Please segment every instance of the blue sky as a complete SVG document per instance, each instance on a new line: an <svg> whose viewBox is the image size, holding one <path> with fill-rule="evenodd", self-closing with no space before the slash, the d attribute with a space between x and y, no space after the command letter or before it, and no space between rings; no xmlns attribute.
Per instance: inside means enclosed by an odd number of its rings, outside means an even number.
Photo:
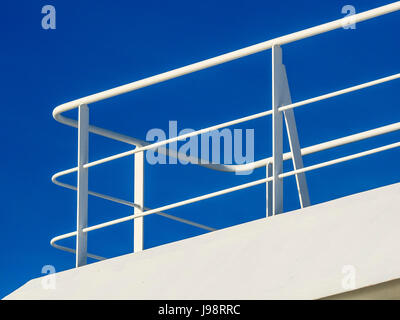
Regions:
<svg viewBox="0 0 400 320"><path fill-rule="evenodd" d="M2 199L0 219L0 298L35 277L41 276L42 266L50 264L60 271L74 267L74 255L51 248L49 242L52 237L76 229L76 193L51 184L50 178L55 172L76 166L76 130L57 123L51 116L52 109L62 103L276 37L343 17L341 7L351 3L358 13L390 2L375 0L327 1L237 1L233 0L173 1L13 1L2 1L1 19L0 82L3 119L0 131L2 142L0 195ZM178 120L178 129L190 128L198 129L266 110L271 108L271 50L91 105L91 123L143 139L151 128L167 129L169 120ZM399 12L358 24L355 30L339 30L283 46L283 51L293 102L397 73L400 69L398 32ZM400 117L397 80L294 110L302 147L397 122ZM400 181L399 153L397 149L307 173L311 200L313 204ZM207 170L196 166L169 165L147 166L145 180L145 204L152 208L265 177L261 168L248 177ZM265 216L265 186L260 186L173 210L169 212L219 229ZM90 170L90 189L129 200L133 197L133 159L128 157ZM132 222L89 233L89 251L108 258L132 251L133 233ZM145 248L201 234L201 230L156 216L145 217ZM399 132L304 157L304 163L308 165L398 141ZM100 199L89 198L89 225L132 214L132 209ZM262 118L233 128L255 128L255 159L271 155L271 118ZM90 135L90 160L129 150L128 145ZM287 212L299 207L294 178L284 182L284 207ZM56 30L43 30L41 9L46 3L56 7ZM75 175L64 179L74 184ZM74 240L63 242L73 247Z"/></svg>

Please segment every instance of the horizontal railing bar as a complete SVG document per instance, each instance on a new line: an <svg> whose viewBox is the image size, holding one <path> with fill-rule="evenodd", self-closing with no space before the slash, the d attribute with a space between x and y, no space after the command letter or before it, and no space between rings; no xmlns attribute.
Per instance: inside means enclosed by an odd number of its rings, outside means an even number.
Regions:
<svg viewBox="0 0 400 320"><path fill-rule="evenodd" d="M172 204L163 206L156 209L150 210L143 213L136 214L114 220L89 227L83 229L83 232L87 232L95 230L131 220L159 212L160 211L164 211L189 204L204 200L218 196L236 191L272 181L273 177L269 177L222 190L201 196L189 199ZM379 152L400 146L400 142L388 145L352 155L340 158L300 169L279 175L280 179L301 172L309 171L357 158Z"/></svg>
<svg viewBox="0 0 400 320"><path fill-rule="evenodd" d="M175 137L141 147L101 159L86 164L82 167L87 168L100 164L114 160L141 152L159 147L169 143L186 139L197 135L206 133L237 124L255 119L266 116L272 114L272 109L267 111L261 112L253 115L230 121L217 125L202 129L192 132Z"/></svg>
<svg viewBox="0 0 400 320"><path fill-rule="evenodd" d="M344 94L393 80L400 78L400 73L394 75L372 81L362 84L337 91L301 101L285 106L279 108L280 111L283 111L319 101ZM121 134L105 129L93 126L90 126L89 131L112 139L134 145L138 147L149 146L154 145L146 141ZM192 159L190 162L207 168L219 171L232 172L245 171L245 169L240 170L240 166L245 166L250 164L240 165L230 165L206 163L203 159ZM245 117L218 125L203 129L201 130L207 130L204 133L252 120L269 115L273 112L270 109L269 111L258 113L254 115ZM180 140L201 134L199 130L189 134L183 135L162 141L164 145L179 140L173 140L180 137ZM110 157L103 158L107 162L133 154L130 150ZM165 148L159 148L163 154L168 154L173 157L180 158L179 152ZM77 121L61 116L63 118L62 123L75 127L77 127ZM92 166L105 162L92 162ZM116 158L112 158L115 156L119 156ZM137 152L141 152L138 149Z"/></svg>
<svg viewBox="0 0 400 320"><path fill-rule="evenodd" d="M172 149L166 148L158 148L158 152L179 159L183 159L197 165L207 168L219 171L234 172L232 169L233 165L218 164L208 163L203 159L199 158L189 157L178 152ZM111 139L122 142L139 147L144 146L151 144L151 143L140 139L129 136L106 129L97 126L89 125L89 132ZM77 127L77 121L60 115L59 122L73 127Z"/></svg>
<svg viewBox="0 0 400 320"><path fill-rule="evenodd" d="M218 230L216 228L210 227L185 219L168 214L167 214L163 212L158 212L156 214L172 220L173 220L190 225L197 227L204 230L210 231L210 232ZM147 208L149 207L144 207L146 212L153 209Z"/></svg>
<svg viewBox="0 0 400 320"><path fill-rule="evenodd" d="M142 146L142 140L138 139L119 133L103 128L97 126L91 125L89 125L89 132L114 140L136 146ZM56 120L61 123L69 126L77 128L78 125L76 120L60 115L58 115Z"/></svg>
<svg viewBox="0 0 400 320"><path fill-rule="evenodd" d="M151 144L151 143L143 140L122 134L106 129L91 125L89 127L89 132L111 139L122 142L139 147L144 146ZM203 159L191 157L188 158L187 155L184 155L172 149L166 148L159 148L158 151L159 152L178 159L183 159L197 165L207 168L215 170L220 171L232 172L233 171L230 167L234 165L217 164L207 163ZM77 121L63 116L60 116L59 122L69 125L73 127L77 127Z"/></svg>
<svg viewBox="0 0 400 320"><path fill-rule="evenodd" d="M61 177L78 171L78 167L74 167L66 170L61 171L53 175L51 179L53 183L57 184L59 183L61 183L56 180L59 177Z"/></svg>
<svg viewBox="0 0 400 320"><path fill-rule="evenodd" d="M77 231L73 232L58 236L53 238L50 242L51 246L52 246L57 249L75 254L76 254L76 250L72 248L63 246L56 244L56 242L61 240L66 239L71 237L76 236L76 232ZM97 255L96 255L89 253L87 253L87 256L94 259L101 261L101 260L105 260L108 259Z"/></svg>
<svg viewBox="0 0 400 320"><path fill-rule="evenodd" d="M107 129L101 128L97 126L89 125L89 132L111 139L133 145L137 147L145 146L150 144L149 142L136 138L112 131ZM233 172L228 168L232 165L215 164L211 163L206 163L203 159L190 157L189 156L189 160L187 156L168 148L159 148L158 152L180 159L184 159L200 166L219 171ZM58 117L58 122L77 128L77 121L60 115Z"/></svg>
<svg viewBox="0 0 400 320"><path fill-rule="evenodd" d="M339 158L321 163L318 164L305 167L285 173L279 175L279 178L283 178L294 175L300 173L309 171L325 167L343 162L351 160L376 153L394 148L400 147L400 142L396 142L398 143L394 143L380 147L369 150L351 155Z"/></svg>
<svg viewBox="0 0 400 320"><path fill-rule="evenodd" d="M400 73L397 73L397 74L386 77L365 83L337 91L309 99L283 106L279 108L279 111L283 111L301 106L330 98L355 91L369 87L386 82L394 80L400 78Z"/></svg>
<svg viewBox="0 0 400 320"><path fill-rule="evenodd" d="M182 201L173 204L167 205L141 213L117 219L82 229L83 232L87 232L106 227L131 220L149 215L154 214L160 211L164 211L203 200L215 197L221 195L229 193L243 189L258 185L272 180L273 177L265 178L233 187L222 190L205 195Z"/></svg>
<svg viewBox="0 0 400 320"><path fill-rule="evenodd" d="M319 152L338 147L351 143L361 141L366 139L371 138L388 133L400 130L400 122L392 124L373 129L359 133L340 138L339 138L311 146L307 147L301 149L301 155L303 156ZM267 163L272 161L272 157L271 157L256 161L252 163L245 165L240 169L246 171L256 169L261 167L265 167ZM290 160L292 156L291 152L287 152L283 154L283 160Z"/></svg>
<svg viewBox="0 0 400 320"><path fill-rule="evenodd" d="M180 202L144 212L144 213L129 216L86 228L82 231L87 232L113 225L151 214L156 214L158 210L162 211L171 209L180 206L200 201L221 195L258 185L272 180L273 177L266 178L247 183L234 187L226 189ZM351 160L376 153L398 147L400 147L400 142L395 143L384 146L376 148L355 154L324 162L319 164L309 166L278 175L283 178L294 175L298 173L305 172ZM50 243L54 247L67 252L76 253L76 250L56 244L57 241L71 237L76 235L76 231L53 238ZM88 253L89 257L99 260L104 260L105 258Z"/></svg>
<svg viewBox="0 0 400 320"><path fill-rule="evenodd" d="M272 109L267 111L244 117L217 125L202 129L158 142L144 146L135 148L136 149L109 156L86 164L82 167L87 168L111 161L141 152L152 149L174 142L182 140L205 133L229 126L252 120L272 114ZM305 100L286 106L279 108L280 111L300 106L332 97L337 96L368 87L379 84L396 79L400 77L400 73L394 75L376 80L363 84L337 91L317 97Z"/></svg>
<svg viewBox="0 0 400 320"><path fill-rule="evenodd" d="M302 155L307 155L326 150L345 145L351 143L356 142L388 133L400 130L400 122L396 123L369 130L359 133L340 138L308 147L302 149ZM286 159L286 155L291 153L285 153L284 157L286 161L287 159L291 159L291 156Z"/></svg>
<svg viewBox="0 0 400 320"><path fill-rule="evenodd" d="M63 246L57 244L53 244L52 246L57 249L64 251L69 252L73 254L76 254L76 250L72 248ZM109 259L100 256L89 253L87 253L87 256L93 259L101 261Z"/></svg>
<svg viewBox="0 0 400 320"><path fill-rule="evenodd" d="M158 215L165 217L169 219L173 220L196 227L209 231L213 231L217 230L217 229L198 223L185 219L168 214L159 211ZM93 196L114 202L131 207L136 208L134 207L140 208L140 206L132 202L99 193L92 191L88 190L88 194ZM71 185L66 183L60 182L55 179L52 179L53 183L62 187L70 189L75 191L77 190L76 186ZM152 208L144 207L145 210L150 210Z"/></svg>
<svg viewBox="0 0 400 320"><path fill-rule="evenodd" d="M303 156L322 151L347 144L360 141L369 138L399 130L400 130L400 122L392 124L373 129L359 133L340 138L326 142L307 147L301 149L301 153ZM268 158L262 159L248 164L240 165L230 165L229 172L233 172L246 171L256 169L265 166L267 162L272 160L272 156ZM59 185L61 183L56 180L57 178L68 174L77 171L77 167L62 171L53 175L52 182ZM283 153L283 160L287 160L291 159L291 152ZM227 168L226 171L224 169L223 171L228 172Z"/></svg>
<svg viewBox="0 0 400 320"><path fill-rule="evenodd" d="M350 143L392 132L400 129L400 122L370 130L327 142L304 148L301 151L302 155L306 155L344 145ZM76 171L76 168L72 168L56 174L52 177L52 181L57 185L71 189L76 191L76 187L68 184L57 181L56 178ZM99 196L105 199L134 207L134 204L127 201L89 191L90 195ZM206 230L213 231L216 229L206 226L197 224L197 223L183 219L168 215L169 217L168 218L175 220L205 229ZM272 161L271 157L253 163L257 167L265 166L268 161ZM283 159L287 160L291 159L291 153L288 152L283 155ZM294 171L289 174L293 175L301 171ZM69 235L73 236L77 233L73 232ZM246 170L255 169L253 168L247 167ZM167 215L164 213L158 213L161 215ZM149 208L145 208L145 210L150 210ZM289 173L285 173L286 177ZM304 169L298 169L303 171Z"/></svg>
<svg viewBox="0 0 400 320"><path fill-rule="evenodd" d="M347 17L339 19L323 24L266 41L234 51L179 68L163 73L140 80L124 85L98 93L60 105L53 110L53 117L57 120L59 114L66 111L74 109L83 104L89 104L129 92L165 81L208 68L231 61L269 49L274 45L281 45L289 43L330 31L341 28L348 23L357 23L396 11L400 9L400 0L396 2L373 9Z"/></svg>

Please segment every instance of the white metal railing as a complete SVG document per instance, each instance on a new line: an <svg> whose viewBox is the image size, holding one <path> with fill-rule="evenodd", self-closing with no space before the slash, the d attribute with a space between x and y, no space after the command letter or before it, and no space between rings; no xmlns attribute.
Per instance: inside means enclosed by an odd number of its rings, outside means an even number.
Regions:
<svg viewBox="0 0 400 320"><path fill-rule="evenodd" d="M304 173L313 170L386 150L400 146L399 142L303 168L302 156L380 135L399 130L400 122L392 124L300 149L293 113L294 108L302 106L400 78L400 73L337 91L301 101L292 103L280 46L292 42L340 28L347 24L359 22L400 10L400 1L387 5L351 16L270 40L193 64L66 103L55 108L53 112L54 119L64 124L78 128L78 166L55 174L51 179L55 184L77 191L78 200L77 211L77 230L51 239L51 245L59 249L76 254L76 267L84 265L88 256L101 261L105 258L87 252L87 232L128 221L134 220L134 252L143 250L143 217L152 214L156 214L209 231L215 230L214 228L168 214L164 211L265 183L267 189L266 198L267 216L281 213L283 209L282 178L295 175L298 187L301 207L310 206L306 181ZM89 125L89 109L87 105L122 94L240 58L272 48L272 109L151 144L147 142L102 128ZM265 178L153 209L145 207L143 202L144 160L144 152L151 149L178 158L185 156L174 150L168 150L166 144L270 115L272 116L272 130L273 148L271 157L240 165L230 165L209 163L190 157L189 162L215 170L227 172L239 172L265 167L267 173ZM88 190L88 168L130 155L134 155L134 198L133 202ZM89 227L87 223L87 211L88 195L90 195L128 206L134 209L135 214ZM93 133L135 146L134 149L90 162L88 156L89 132ZM291 152L282 153L283 116L286 122ZM77 187L56 180L60 177L77 171ZM57 241L76 236L76 249L58 245ZM78 109L78 121L66 117L61 114L72 109ZM283 173L283 160L293 160L294 170Z"/></svg>

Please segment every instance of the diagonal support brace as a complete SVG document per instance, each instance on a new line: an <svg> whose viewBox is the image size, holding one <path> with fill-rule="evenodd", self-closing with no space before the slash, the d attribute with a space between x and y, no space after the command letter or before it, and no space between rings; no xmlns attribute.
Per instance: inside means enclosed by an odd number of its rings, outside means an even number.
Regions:
<svg viewBox="0 0 400 320"><path fill-rule="evenodd" d="M279 177L283 170L282 148L283 138L282 129L283 131L282 116L282 112L278 110L280 106L288 105L292 103L288 81L285 67L282 62L282 50L280 46L272 46L272 107L273 113L272 117L273 127L273 159L272 168L267 166L267 176L274 176L272 183L267 183L267 216L278 214L283 212L283 181ZM295 170L303 168L303 163L294 113L292 109L283 111L292 157L293 165ZM296 180L301 208L311 205L310 201L307 183L305 173L297 173Z"/></svg>

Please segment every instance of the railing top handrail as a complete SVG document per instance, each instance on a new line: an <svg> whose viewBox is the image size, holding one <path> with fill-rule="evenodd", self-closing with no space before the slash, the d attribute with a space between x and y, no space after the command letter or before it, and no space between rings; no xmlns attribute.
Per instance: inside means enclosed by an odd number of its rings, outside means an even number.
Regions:
<svg viewBox="0 0 400 320"><path fill-rule="evenodd" d="M179 68L153 76L111 89L87 96L58 106L53 111L53 116L55 120L62 122L61 117L61 113L71 110L85 104L90 104L155 84L208 68L263 51L270 49L275 45L281 45L289 43L330 31L343 27L344 24L361 22L370 19L396 11L400 10L400 0L396 2L373 9L347 17L300 31L296 32L263 42L221 55Z"/></svg>

